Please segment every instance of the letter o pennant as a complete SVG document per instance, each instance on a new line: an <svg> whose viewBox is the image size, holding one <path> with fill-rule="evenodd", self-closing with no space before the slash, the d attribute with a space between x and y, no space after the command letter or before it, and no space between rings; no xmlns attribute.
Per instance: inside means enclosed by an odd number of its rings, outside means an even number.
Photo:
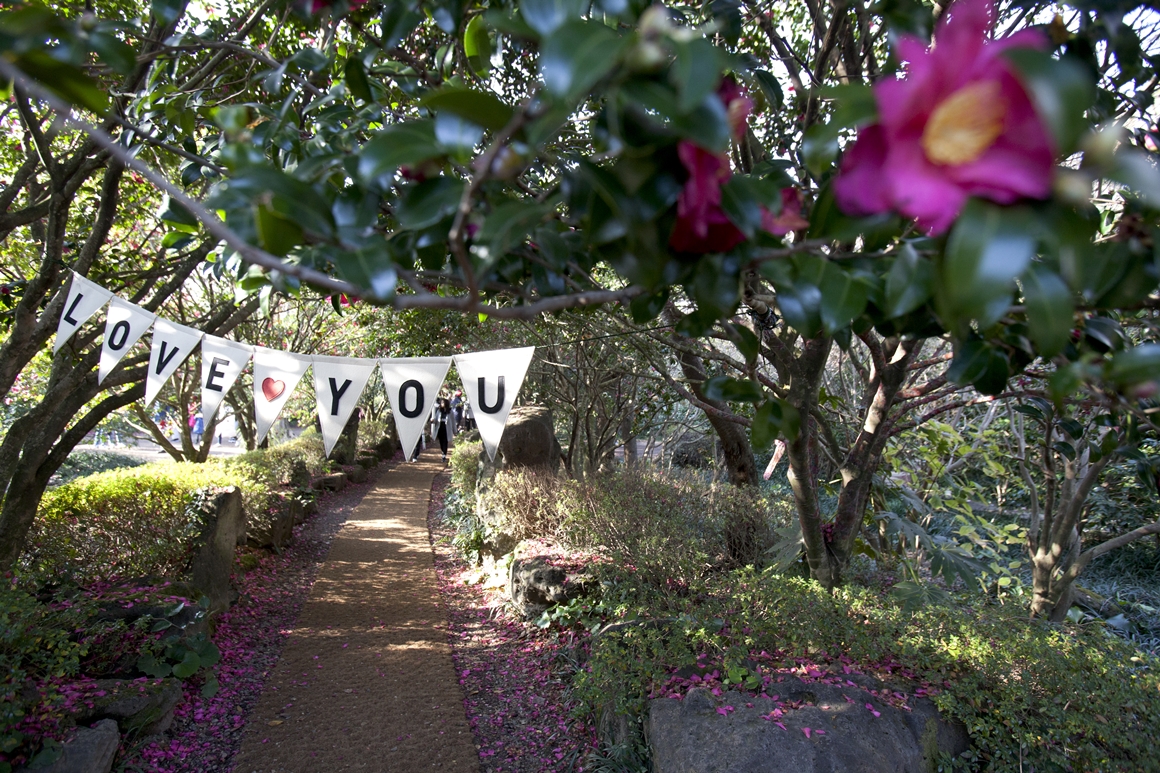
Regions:
<svg viewBox="0 0 1160 773"><path fill-rule="evenodd" d="M422 433L425 422L430 413L452 362L451 357L427 357L423 358L384 358L379 361L380 369L390 403L401 445L405 455L409 459Z"/></svg>

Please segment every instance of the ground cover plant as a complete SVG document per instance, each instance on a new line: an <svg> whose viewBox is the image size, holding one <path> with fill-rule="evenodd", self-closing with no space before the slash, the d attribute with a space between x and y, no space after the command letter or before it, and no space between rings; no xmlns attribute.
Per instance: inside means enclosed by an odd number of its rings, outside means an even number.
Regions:
<svg viewBox="0 0 1160 773"><path fill-rule="evenodd" d="M582 481L554 480L527 473L499 473L482 500L503 511L496 523L520 524L525 538L541 527L555 548L586 563L599 580L588 594L551 609L524 629L540 628L560 653L572 696L583 706L576 716L606 729L610 714L627 717L630 736L603 733L601 749L587 759L617 770L646 769L649 752L642 732L649 699L680 700L691 687L702 687L719 697L728 691L776 696L778 681L788 677L842 684L855 673L881 680L883 702L902 707L915 698L931 698L944 716L964 723L973 744L966 757L944 760L945 769L1010 770L1024 764L1037 770L1157 770L1148 729L1160 721L1160 659L1096 618L1078 616L1061 625L1027 619L1028 596L988 593L948 584L942 596L914 608L892 592L902 575L900 561L881 553L882 564L864 559L854 581L831 591L803 577L799 567L786 571L768 547L746 564L725 562L724 516L711 506L712 484L640 469ZM466 452L452 462L452 503L465 492L455 490L455 481L474 488L474 459ZM752 499L740 498L731 504L752 511Z"/></svg>

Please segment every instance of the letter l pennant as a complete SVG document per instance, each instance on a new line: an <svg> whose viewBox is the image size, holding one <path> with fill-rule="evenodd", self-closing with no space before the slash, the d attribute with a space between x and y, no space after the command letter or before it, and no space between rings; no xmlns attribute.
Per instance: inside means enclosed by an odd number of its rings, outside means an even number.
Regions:
<svg viewBox="0 0 1160 773"><path fill-rule="evenodd" d="M80 327L112 298L113 294L104 288L73 272L69 290L62 311L54 344L53 352L54 356Z"/></svg>

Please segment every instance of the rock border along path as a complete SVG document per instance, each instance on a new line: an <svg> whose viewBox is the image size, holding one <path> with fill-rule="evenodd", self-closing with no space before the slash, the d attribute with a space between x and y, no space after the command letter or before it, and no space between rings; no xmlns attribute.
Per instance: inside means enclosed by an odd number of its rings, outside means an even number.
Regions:
<svg viewBox="0 0 1160 773"><path fill-rule="evenodd" d="M234 765L235 773L312 773L316 771L359 771L479 773L479 758L465 714L463 694L452 664L445 609L441 605L427 525L428 506L433 478L443 467L435 453L427 452L418 463L403 463L384 473L356 507L336 537L304 607L250 717L248 731Z"/></svg>

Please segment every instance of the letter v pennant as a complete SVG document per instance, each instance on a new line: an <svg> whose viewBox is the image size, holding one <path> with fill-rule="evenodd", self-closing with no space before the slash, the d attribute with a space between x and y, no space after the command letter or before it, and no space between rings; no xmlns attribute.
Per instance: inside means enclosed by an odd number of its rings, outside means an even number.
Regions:
<svg viewBox="0 0 1160 773"><path fill-rule="evenodd" d="M456 355L454 361L470 404L483 444L491 459L495 458L508 416L522 385L536 347L524 347L512 349L487 351Z"/></svg>
<svg viewBox="0 0 1160 773"><path fill-rule="evenodd" d="M145 407L150 405L175 371L189 356L204 336L201 331L171 322L163 318L158 318L154 323L144 402Z"/></svg>

